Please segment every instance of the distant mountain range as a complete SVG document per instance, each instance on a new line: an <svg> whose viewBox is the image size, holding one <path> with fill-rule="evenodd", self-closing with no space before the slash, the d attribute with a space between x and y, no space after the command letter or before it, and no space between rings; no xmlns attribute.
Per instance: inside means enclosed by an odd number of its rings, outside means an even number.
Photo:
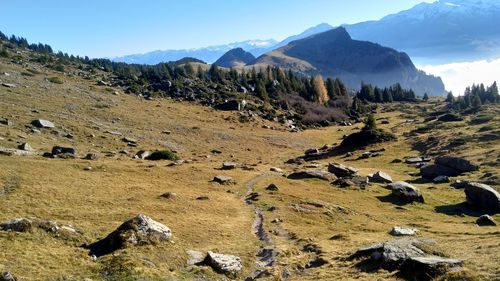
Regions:
<svg viewBox="0 0 500 281"><path fill-rule="evenodd" d="M387 16L377 21L370 21L344 26L354 39L370 41L406 52L421 63L437 64L468 60L488 59L500 57L500 0L441 0L433 3L422 3L408 10ZM253 40L197 49L156 51L148 53L115 58L112 60L130 63L155 64L160 62L173 61L186 57L194 57L209 63L213 63L225 53L233 48L241 48L257 57L272 50L284 46L293 41L332 29L330 25L324 23L308 29L300 34L289 37L280 42L273 40Z"/></svg>
<svg viewBox="0 0 500 281"><path fill-rule="evenodd" d="M351 88L359 88L362 82L372 84L381 87L387 87L399 83L405 88L411 88L417 93L422 95L426 92L430 95L439 96L445 94L444 85L440 78L425 74L416 68L407 54L371 42L354 40L350 36L344 27L334 29L307 37L303 39L293 41L282 47L264 54L255 60L249 67L263 68L269 66L282 67L310 75L320 74L326 77L332 77L339 78Z"/></svg>

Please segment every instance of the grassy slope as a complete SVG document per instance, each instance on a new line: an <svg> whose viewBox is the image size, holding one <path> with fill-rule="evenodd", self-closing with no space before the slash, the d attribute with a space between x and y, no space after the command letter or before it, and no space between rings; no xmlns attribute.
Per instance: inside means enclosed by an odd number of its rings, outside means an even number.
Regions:
<svg viewBox="0 0 500 281"><path fill-rule="evenodd" d="M100 281L106 268L119 269L124 263L135 275L159 279L167 276L188 279L198 276L217 277L210 269L185 270L186 250L213 250L240 256L245 266L245 273L250 273L258 243L251 231L253 212L240 198L247 192L242 184L273 166L279 166L289 171L295 167L282 164L285 160L298 155L306 148L341 142L341 135L354 131L355 127L334 127L297 133L261 128L265 121L238 123L236 114L215 111L208 108L166 100L146 101L125 95L113 95L103 87L94 86L94 82L44 70L32 77L20 75L26 68L0 61L0 73L7 72L12 76L1 75L1 81L17 83L17 88L0 87L0 116L14 120L14 127L0 126L0 146L15 147L17 143L26 141L39 151L49 151L53 145L75 145L81 156L90 151L103 155L111 151L129 150L129 155L118 154L95 161L51 159L39 157L0 157L0 184L18 183L12 193L0 196L0 221L18 217L37 216L76 226L85 233L78 241L60 239L43 233L19 234L0 232L0 270L10 270L24 280L79 280L86 276ZM272 236L281 252L274 275L287 270L293 273L292 280L343 279L373 280L377 278L395 278L388 272L365 273L356 269L353 263L341 259L364 244L392 238L386 233L393 225L407 225L419 227L422 236L436 239L450 256L465 258L467 267L480 273L486 279L498 278L499 234L497 227L477 227L474 222L478 214L451 215L442 212L464 201L463 191L449 188L447 184L416 184L422 191L427 203L420 205L407 205L400 209L385 199L390 192L377 184L364 191L340 189L318 180L292 181L276 175L257 183L256 189L261 195L258 205L279 207L275 212L266 212L266 228L276 234ZM129 248L93 262L79 245L105 236L122 222L138 213L143 213L169 226L175 235L173 244ZM409 180L416 169L403 164L389 164L393 159L419 154L402 135L420 125L403 124L393 129L399 137L398 142L382 145L389 150L381 157L354 161L359 154L349 158L338 157L320 162L338 161L360 168L360 173L365 175L380 169L391 174L395 180ZM177 150L183 159L193 159L191 163L168 168L165 163L131 160L132 153L140 149L159 149L165 146ZM25 125L35 118L49 119L65 130L72 132L74 140L45 131L41 136L31 135ZM330 265L315 269L297 270L312 258L312 254L302 251L303 243L314 243L321 247ZM334 209L326 215L322 209L312 213L300 213L293 210L291 204L320 201L346 208L346 213ZM499 144L491 143L481 145L469 144L460 152L482 162L486 151L493 151L491 158L498 157ZM256 165L256 171L235 170L226 172L216 170L224 160ZM219 186L209 182L217 173L235 177L239 184L232 186ZM406 113L388 112L378 115L390 118L390 125L383 125L388 130L407 119ZM129 148L116 136L106 133L108 129L139 140L139 148ZM179 196L174 200L163 199L158 196L167 191L175 192ZM52 84L44 79L58 75L64 80L64 84ZM270 193L263 189L272 182L280 187L280 192ZM468 177L477 178L487 170L498 174L498 167L489 167ZM442 137L456 134L456 130L449 129L432 133ZM122 268L116 275L120 278L130 273ZM194 200L201 195L209 195L210 201ZM223 151L222 155L211 155L212 148ZM284 219L281 224L269 223L274 218ZM342 235L339 240L329 240L334 235ZM161 133L165 130L173 131L169 136ZM470 127L473 133L481 126ZM92 171L82 170L90 164ZM299 239L289 239L291 234Z"/></svg>

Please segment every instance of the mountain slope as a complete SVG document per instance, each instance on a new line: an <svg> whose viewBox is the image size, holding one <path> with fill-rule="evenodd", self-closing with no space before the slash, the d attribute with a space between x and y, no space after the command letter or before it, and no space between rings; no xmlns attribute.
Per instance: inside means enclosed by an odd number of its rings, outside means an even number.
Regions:
<svg viewBox="0 0 500 281"><path fill-rule="evenodd" d="M175 61L185 57L193 57L204 61L208 63L212 63L214 62L227 52L235 48L241 48L251 53L256 56L260 55L268 51L277 43L274 39L268 40L251 40L240 42L231 43L226 45L221 45L195 49L173 50L160 50L141 54L137 54L120 57L112 58L113 61L118 62L145 64L155 64L163 62Z"/></svg>
<svg viewBox="0 0 500 281"><path fill-rule="evenodd" d="M292 42L286 46L265 54L254 61L253 66L265 66L270 65L288 68L308 74L319 74L329 77L337 77L341 79L353 88L358 88L362 82L369 83L383 87L399 83L406 88L411 88L416 92L422 94L426 92L432 95L442 95L444 91L444 85L440 79L426 74L416 69L408 55L373 43L353 40L343 26L335 29Z"/></svg>
<svg viewBox="0 0 500 281"><path fill-rule="evenodd" d="M371 41L407 52L413 58L418 58L431 63L446 63L456 61L487 59L500 56L500 1L492 0L443 0L432 3L424 3L417 5L411 9L387 16L378 21L371 21L345 26L354 39Z"/></svg>
<svg viewBox="0 0 500 281"><path fill-rule="evenodd" d="M293 41L298 40L309 37L309 36L324 32L332 29L335 28L326 23L322 23L318 25L310 28L309 28L300 34L291 36L285 39L274 46L272 47L275 49L279 48L288 44Z"/></svg>
<svg viewBox="0 0 500 281"><path fill-rule="evenodd" d="M234 67L243 66L255 60L255 57L250 53L245 51L241 48L236 48L231 50L226 53L215 62L214 64L221 67L225 67L230 68Z"/></svg>

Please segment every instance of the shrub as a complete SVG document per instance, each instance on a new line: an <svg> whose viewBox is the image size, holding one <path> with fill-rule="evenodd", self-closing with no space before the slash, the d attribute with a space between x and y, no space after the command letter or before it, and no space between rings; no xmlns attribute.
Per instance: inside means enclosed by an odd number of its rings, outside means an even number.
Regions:
<svg viewBox="0 0 500 281"><path fill-rule="evenodd" d="M175 153L169 150L163 150L159 151L156 151L152 153L145 159L154 161L163 160L168 160L175 161L180 159Z"/></svg>
<svg viewBox="0 0 500 281"><path fill-rule="evenodd" d="M489 122L493 120L495 116L494 115L490 115L482 114L484 115L479 115L473 118L470 122L472 124L481 124Z"/></svg>
<svg viewBox="0 0 500 281"><path fill-rule="evenodd" d="M367 129L363 128L361 131L353 133L345 138L342 142L340 146L347 147L362 147L378 143L396 140L396 136L394 134L378 129Z"/></svg>
<svg viewBox="0 0 500 281"><path fill-rule="evenodd" d="M63 84L63 80L60 78L55 76L53 77L48 78L48 82L49 81L52 83L59 84Z"/></svg>

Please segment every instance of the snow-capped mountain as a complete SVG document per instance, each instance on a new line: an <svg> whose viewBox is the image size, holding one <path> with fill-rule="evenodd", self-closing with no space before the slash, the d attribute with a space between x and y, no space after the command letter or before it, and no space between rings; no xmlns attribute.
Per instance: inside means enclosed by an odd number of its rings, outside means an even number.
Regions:
<svg viewBox="0 0 500 281"><path fill-rule="evenodd" d="M383 45L388 46L407 52L410 56L418 61L428 63L445 63L458 61L496 58L500 56L500 1L496 0L443 0L432 3L421 3L410 9L399 13L387 16L377 21L371 21L345 26L353 38L375 42Z"/></svg>
<svg viewBox="0 0 500 281"><path fill-rule="evenodd" d="M272 39L267 40L249 40L240 42L236 42L224 45L211 46L202 48L178 50L160 50L141 54L137 54L120 57L112 58L113 61L120 62L144 64L156 64L161 62L176 61L185 57L193 57L204 61L208 63L212 63L218 59L228 51L237 48L241 48L251 53L256 56L258 56L266 52L279 42Z"/></svg>

